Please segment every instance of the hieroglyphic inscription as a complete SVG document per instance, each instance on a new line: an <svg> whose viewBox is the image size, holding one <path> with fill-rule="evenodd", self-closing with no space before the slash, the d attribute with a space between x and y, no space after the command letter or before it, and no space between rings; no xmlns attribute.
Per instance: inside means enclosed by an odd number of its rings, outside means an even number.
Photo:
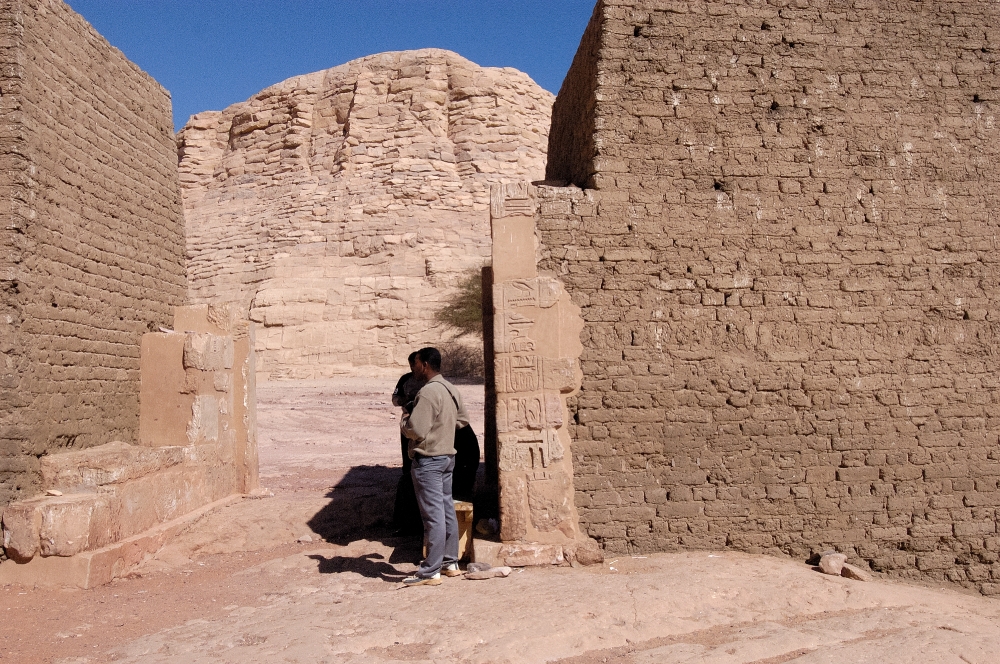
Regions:
<svg viewBox="0 0 1000 664"><path fill-rule="evenodd" d="M549 428L535 432L526 432L518 434L501 434L498 438L498 461L500 470L505 472L528 471L529 479L534 480L550 479L548 468L550 463L563 458L564 450L557 432Z"/></svg>
<svg viewBox="0 0 1000 664"><path fill-rule="evenodd" d="M514 280L495 285L494 301L500 303L501 309L529 306L533 307L548 308L554 306L558 301L561 291L561 286L557 280L544 277L533 279Z"/></svg>
<svg viewBox="0 0 1000 664"><path fill-rule="evenodd" d="M529 185L526 181L494 185L491 190L491 214L493 219L500 219L508 216L523 215L530 216L534 214L536 205L529 192Z"/></svg>
<svg viewBox="0 0 1000 664"><path fill-rule="evenodd" d="M510 355L498 357L496 361L496 388L499 393L532 392L541 389L541 373L542 363L540 357L533 355Z"/></svg>
<svg viewBox="0 0 1000 664"><path fill-rule="evenodd" d="M547 427L556 428L560 427L564 424L562 403L558 395L552 394L534 394L536 395L513 397L498 400L497 407L497 426L498 432L503 433L528 429L533 430L540 430Z"/></svg>
<svg viewBox="0 0 1000 664"><path fill-rule="evenodd" d="M535 324L534 320L518 313L503 312L496 315L497 321L495 327L494 340L495 348L500 352L510 353L535 351L535 342L527 335L527 331Z"/></svg>

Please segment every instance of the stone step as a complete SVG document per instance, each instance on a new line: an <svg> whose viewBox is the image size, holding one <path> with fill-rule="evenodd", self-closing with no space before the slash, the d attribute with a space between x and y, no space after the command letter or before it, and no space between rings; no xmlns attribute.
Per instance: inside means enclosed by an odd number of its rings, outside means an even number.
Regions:
<svg viewBox="0 0 1000 664"><path fill-rule="evenodd" d="M154 448L137 446L122 442L113 442L101 446L58 454L44 456L40 459L43 486L44 490L55 489L65 493L92 490L102 486L127 482L182 463L185 457L184 448L176 446Z"/></svg>
<svg viewBox="0 0 1000 664"><path fill-rule="evenodd" d="M42 496L9 504L3 512L4 547L11 559L23 563L35 557L66 557L101 548L124 540L230 494L236 481L231 455L225 453L215 444L184 447L138 448L121 443L98 447L96 455L88 455L89 450L61 455L77 457L77 466L53 456L48 470L64 495Z"/></svg>
<svg viewBox="0 0 1000 664"><path fill-rule="evenodd" d="M27 563L19 564L11 559L0 564L0 585L17 584L27 587L75 587L85 589L99 586L126 575L138 565L158 551L168 541L200 517L213 510L241 499L241 495L231 495L211 503L191 512L126 539L92 551L86 551L70 557L55 556L45 557L36 556Z"/></svg>

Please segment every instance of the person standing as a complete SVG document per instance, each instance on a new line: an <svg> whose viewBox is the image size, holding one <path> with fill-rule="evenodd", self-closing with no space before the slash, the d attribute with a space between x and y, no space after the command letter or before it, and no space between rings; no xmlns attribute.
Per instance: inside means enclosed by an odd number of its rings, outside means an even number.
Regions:
<svg viewBox="0 0 1000 664"><path fill-rule="evenodd" d="M416 573L403 581L405 586L426 585L440 585L442 572L445 576L459 576L458 555L459 533L452 492L452 485L456 451L454 446L456 429L468 424L469 418L457 389L440 375L441 355L437 349L428 347L418 350L414 362L414 375L427 382L419 391L411 413L401 419L401 430L409 440L409 455L412 461L411 474L422 519L427 547L426 554Z"/></svg>
<svg viewBox="0 0 1000 664"><path fill-rule="evenodd" d="M400 440L402 463L402 474L397 485L394 504L393 521L397 533L401 535L413 535L422 533L422 522L414 490L411 474L412 461L409 455L409 441L401 430ZM413 375L414 363L417 353L413 351L408 358L410 372L400 377L392 394L391 400L393 405L402 408L405 416L412 408L418 392L426 382Z"/></svg>

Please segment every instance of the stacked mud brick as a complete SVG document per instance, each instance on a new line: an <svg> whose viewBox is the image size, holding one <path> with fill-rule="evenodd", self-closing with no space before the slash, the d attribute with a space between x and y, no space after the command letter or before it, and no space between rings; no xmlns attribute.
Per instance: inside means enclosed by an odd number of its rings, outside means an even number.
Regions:
<svg viewBox="0 0 1000 664"><path fill-rule="evenodd" d="M466 272L479 269L490 257L490 184L505 181L543 178L553 96L517 70L483 68L449 51L428 49L372 55L331 69L289 79L224 110L197 114L179 134L180 175L187 221L190 291L192 302L242 302L252 319L264 325L258 336L258 355L262 374L280 378L314 378L379 366L399 370L413 349L441 342L442 328L434 319Z"/></svg>
<svg viewBox="0 0 1000 664"><path fill-rule="evenodd" d="M139 425L139 350L142 334L171 322L174 305L182 304L185 296L184 231L168 92L99 36L79 15L57 0L5 0L0 3L0 353L0 505L39 492L42 457L116 441L137 442Z"/></svg>
<svg viewBox="0 0 1000 664"><path fill-rule="evenodd" d="M698 1L609 0L600 2L554 108L547 178L556 186L539 188L542 268L558 273L585 317L582 390L571 402L576 503L584 530L613 552L727 547L800 556L833 546L867 567L899 576L946 579L1000 594L1000 486L1000 358L1000 254L998 250L1000 153L1000 8L992 2Z"/></svg>

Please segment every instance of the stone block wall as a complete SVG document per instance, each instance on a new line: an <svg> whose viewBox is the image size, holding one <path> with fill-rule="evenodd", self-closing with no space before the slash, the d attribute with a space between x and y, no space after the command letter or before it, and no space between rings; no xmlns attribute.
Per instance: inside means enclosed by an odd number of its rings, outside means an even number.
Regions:
<svg viewBox="0 0 1000 664"><path fill-rule="evenodd" d="M0 175L0 310L0 505L35 493L39 486L39 457L51 453L119 441L136 442L139 417L139 349L141 334L170 324L173 307L183 303L185 292L184 231L178 185L169 93L111 46L66 4L56 0L10 0L0 3L0 144L3 154Z"/></svg>
<svg viewBox="0 0 1000 664"><path fill-rule="evenodd" d="M989 593L999 593L1000 405L998 366L998 134L1000 8L989 2L684 2L609 0L598 4L590 30L601 34L594 86L594 147L560 157L551 151L579 149L577 144L551 145L548 179L576 183L583 162L593 189L542 187L538 224L546 255L539 267L558 273L584 314L583 388L571 406L577 504L583 528L613 552L725 547L799 555L834 546L868 567L896 575L957 581ZM571 71L562 95L589 81Z"/></svg>

